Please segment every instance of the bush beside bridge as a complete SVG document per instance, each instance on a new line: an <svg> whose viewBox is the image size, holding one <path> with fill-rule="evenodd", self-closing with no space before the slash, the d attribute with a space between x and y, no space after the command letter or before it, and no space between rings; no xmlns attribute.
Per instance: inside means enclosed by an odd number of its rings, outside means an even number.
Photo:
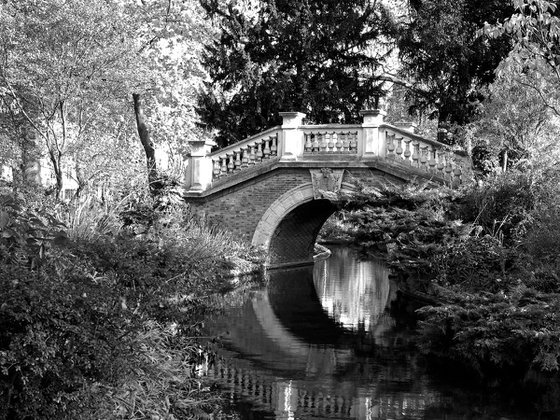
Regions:
<svg viewBox="0 0 560 420"><path fill-rule="evenodd" d="M327 232L353 236L365 254L387 253L389 263L400 273L401 287L412 287L431 294L443 303L438 306L428 306L420 310L420 347L425 353L461 364L485 377L507 377L528 378L536 375L557 376L560 354L560 207L557 202L558 176L518 172L497 175L478 184L455 191L440 189L426 189L421 185L370 190L364 189L352 197L341 197L342 213L336 221L326 228Z"/></svg>
<svg viewBox="0 0 560 420"><path fill-rule="evenodd" d="M178 418L198 415L216 410L218 400L197 376L196 370L210 354L191 338L199 333L201 318L211 308L209 297L232 286L223 277L232 268L228 260L234 256L255 260L254 255L223 232L217 232L197 222L181 207L153 213L149 207L137 204L126 208L107 209L90 201L70 209L33 203L14 195L0 196L0 396L0 418Z"/></svg>

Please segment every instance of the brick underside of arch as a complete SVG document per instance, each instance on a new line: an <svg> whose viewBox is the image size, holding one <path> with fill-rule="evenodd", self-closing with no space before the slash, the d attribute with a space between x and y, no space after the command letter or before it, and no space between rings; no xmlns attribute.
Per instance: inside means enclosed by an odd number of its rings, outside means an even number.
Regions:
<svg viewBox="0 0 560 420"><path fill-rule="evenodd" d="M314 199L312 183L306 183L288 191L278 198L265 212L257 225L252 241L253 245L264 247L269 255L269 265L274 266L295 263L311 262L313 257L313 249L318 232L326 220L336 211L336 207L327 199ZM343 190L351 190L351 184L343 185Z"/></svg>

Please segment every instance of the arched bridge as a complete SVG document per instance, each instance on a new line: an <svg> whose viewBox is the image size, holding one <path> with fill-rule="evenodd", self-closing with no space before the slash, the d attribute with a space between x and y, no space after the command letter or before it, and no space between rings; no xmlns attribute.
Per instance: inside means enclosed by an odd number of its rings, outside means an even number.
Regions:
<svg viewBox="0 0 560 420"><path fill-rule="evenodd" d="M325 192L351 192L357 183L374 186L386 181L398 184L424 178L435 184L459 185L470 176L470 162L465 153L451 151L446 145L414 134L413 125L404 123L394 125L384 124L384 112L380 110L362 111L363 123L358 125L302 125L304 114L295 112L282 112L283 124L222 149L211 152L214 143L206 141L192 142L186 183L185 200L213 223L217 223L254 245L263 247L268 251L270 267L312 261L315 239L322 225L336 209L335 205L324 196Z"/></svg>

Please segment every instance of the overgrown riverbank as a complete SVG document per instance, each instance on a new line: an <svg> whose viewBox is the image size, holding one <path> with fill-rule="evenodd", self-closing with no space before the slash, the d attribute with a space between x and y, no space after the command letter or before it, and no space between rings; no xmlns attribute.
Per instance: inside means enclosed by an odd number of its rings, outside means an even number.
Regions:
<svg viewBox="0 0 560 420"><path fill-rule="evenodd" d="M560 209L558 202L558 173L512 173L493 177L459 191L443 189L426 189L421 186L391 187L362 191L351 197L343 197L341 203L345 209L337 222L327 227L327 231L338 231L337 237L352 236L366 254L387 253L389 262L399 274L402 287L422 291L439 300L441 305L424 307L420 312L420 349L425 353L475 372L481 378L494 380L511 379L530 382L544 378L558 380L560 349ZM548 401L545 410L558 411L558 398Z"/></svg>
<svg viewBox="0 0 560 420"><path fill-rule="evenodd" d="M256 268L261 264L258 256L224 232L217 231L196 220L186 209L179 207L155 211L147 204L128 202L109 208L90 202L66 208L32 201L13 194L0 196L0 376L0 419L34 418L167 418L188 418L214 412L219 406L219 400L197 374L197 368L210 354L192 339L198 335L204 314L213 309L213 295L232 289L230 276L237 260L251 261Z"/></svg>

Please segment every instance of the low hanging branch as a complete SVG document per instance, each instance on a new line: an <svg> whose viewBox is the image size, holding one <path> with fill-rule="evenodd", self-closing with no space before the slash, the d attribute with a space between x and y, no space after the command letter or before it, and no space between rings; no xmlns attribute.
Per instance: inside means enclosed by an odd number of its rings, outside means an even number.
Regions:
<svg viewBox="0 0 560 420"><path fill-rule="evenodd" d="M134 108L137 126L137 130L146 155L148 172L148 178L150 193L154 196L161 188L161 183L159 179L155 157L155 149L152 141L145 121L140 94L136 93L133 93Z"/></svg>

